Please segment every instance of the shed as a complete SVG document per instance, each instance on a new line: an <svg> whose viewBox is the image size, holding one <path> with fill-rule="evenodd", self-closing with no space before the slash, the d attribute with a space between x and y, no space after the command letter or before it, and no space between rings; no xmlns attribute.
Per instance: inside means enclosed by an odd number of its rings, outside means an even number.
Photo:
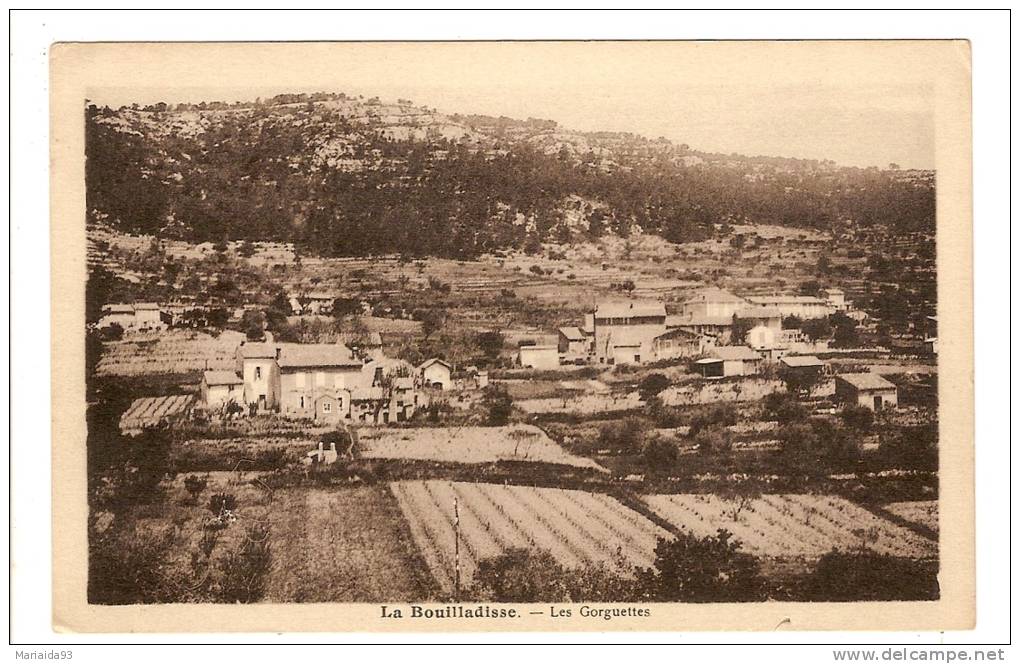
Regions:
<svg viewBox="0 0 1020 664"><path fill-rule="evenodd" d="M187 394L140 398L133 401L126 411L122 414L119 424L121 432L128 435L137 435L142 433L144 429L173 424L187 418L190 414L194 404L194 395Z"/></svg>
<svg viewBox="0 0 1020 664"><path fill-rule="evenodd" d="M889 407L895 407L898 402L898 393L896 385L876 373L858 373L837 376L835 380L835 395L838 400L849 405L860 405L877 412Z"/></svg>

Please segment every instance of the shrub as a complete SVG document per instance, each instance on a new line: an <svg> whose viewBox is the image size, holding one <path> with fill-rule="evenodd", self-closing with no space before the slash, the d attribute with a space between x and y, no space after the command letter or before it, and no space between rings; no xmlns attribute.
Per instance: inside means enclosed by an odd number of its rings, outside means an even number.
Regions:
<svg viewBox="0 0 1020 664"><path fill-rule="evenodd" d="M508 423L513 407L513 401L509 394L505 389L495 387L491 387L486 390L484 401L487 411L487 423L491 426L502 426Z"/></svg>
<svg viewBox="0 0 1020 664"><path fill-rule="evenodd" d="M865 431L869 430L874 420L874 412L865 406L858 405L845 407L840 414L841 419L847 427L860 431Z"/></svg>
<svg viewBox="0 0 1020 664"><path fill-rule="evenodd" d="M702 430L694 437L694 441L698 448L698 452L705 455L714 455L727 454L732 451L732 438L727 430L721 427L713 427L711 428Z"/></svg>
<svg viewBox="0 0 1020 664"><path fill-rule="evenodd" d="M654 601L685 602L712 602L761 601L767 598L766 588L757 558L740 550L740 544L732 539L732 534L720 529L717 535L701 538L682 530L675 539L660 538L656 547L654 569L645 571L642 575L645 591Z"/></svg>
<svg viewBox="0 0 1020 664"><path fill-rule="evenodd" d="M651 398L656 396L670 386L670 380L664 375L660 373L650 373L643 378L639 384L638 389L642 399L647 401Z"/></svg>
<svg viewBox="0 0 1020 664"><path fill-rule="evenodd" d="M806 601L925 601L938 599L940 590L937 575L937 563L883 555L867 549L852 551L831 551L820 558L813 571L803 584L802 593Z"/></svg>
<svg viewBox="0 0 1020 664"><path fill-rule="evenodd" d="M105 341L117 341L123 339L124 329L119 323L113 323L101 329L100 334L101 339Z"/></svg>
<svg viewBox="0 0 1020 664"><path fill-rule="evenodd" d="M236 550L228 554L221 562L219 568L221 575L217 596L218 601L232 603L250 603L258 601L263 598L268 582L268 575L272 562L270 543L270 530L257 522L247 526L243 539Z"/></svg>
<svg viewBox="0 0 1020 664"><path fill-rule="evenodd" d="M193 475L191 475L185 478L184 483L185 488L191 496L193 502L197 502L198 496L207 488L207 481L204 477L200 477Z"/></svg>
<svg viewBox="0 0 1020 664"><path fill-rule="evenodd" d="M600 447L619 453L629 454L636 453L641 450L647 428L647 424L643 419L635 417L629 417L621 421L610 422L602 425L599 431L599 441Z"/></svg>
<svg viewBox="0 0 1020 664"><path fill-rule="evenodd" d="M210 512L217 516L223 515L224 513L233 512L237 509L237 502L236 498L233 494L225 493L216 493L210 497L207 507Z"/></svg>
<svg viewBox="0 0 1020 664"><path fill-rule="evenodd" d="M704 409L692 418L690 424L690 435L695 436L704 429L711 427L723 427L735 425L737 421L737 412L735 407L731 404L723 403L714 404Z"/></svg>
<svg viewBox="0 0 1020 664"><path fill-rule="evenodd" d="M777 421L782 425L799 421L804 419L809 415L807 410L791 393L775 392L768 395L762 400L762 404L765 416Z"/></svg>
<svg viewBox="0 0 1020 664"><path fill-rule="evenodd" d="M617 602L634 601L638 599L635 581L620 574L605 564L588 564L582 567L566 569L547 551L515 548L493 557L481 560L474 575L473 586L479 599L498 602Z"/></svg>
<svg viewBox="0 0 1020 664"><path fill-rule="evenodd" d="M675 444L671 441L660 436L653 436L646 443L642 452L645 464L650 468L668 468L675 464L678 457L678 450Z"/></svg>

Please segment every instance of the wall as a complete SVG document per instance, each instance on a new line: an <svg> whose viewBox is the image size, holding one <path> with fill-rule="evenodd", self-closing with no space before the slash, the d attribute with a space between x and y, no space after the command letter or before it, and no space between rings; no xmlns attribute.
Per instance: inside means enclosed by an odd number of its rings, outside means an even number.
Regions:
<svg viewBox="0 0 1020 664"><path fill-rule="evenodd" d="M520 362L521 366L530 368L541 369L556 369L559 365L559 361L558 348L551 346L523 346L519 348Z"/></svg>

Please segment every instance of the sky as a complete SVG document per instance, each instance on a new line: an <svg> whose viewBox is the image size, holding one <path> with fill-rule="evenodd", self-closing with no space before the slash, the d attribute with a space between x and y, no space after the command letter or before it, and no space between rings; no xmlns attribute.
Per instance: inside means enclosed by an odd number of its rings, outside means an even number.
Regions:
<svg viewBox="0 0 1020 664"><path fill-rule="evenodd" d="M116 106L133 103L251 100L284 92L341 92L381 97L385 101L407 98L440 111L553 119L566 129L627 131L653 138L663 137L701 151L835 160L842 165L917 168L934 168L934 102L937 85L922 42L774 42L749 44L733 42L468 42L464 43L406 43L154 45L134 56L121 53L109 79L115 86L98 86L88 94L94 103Z"/></svg>

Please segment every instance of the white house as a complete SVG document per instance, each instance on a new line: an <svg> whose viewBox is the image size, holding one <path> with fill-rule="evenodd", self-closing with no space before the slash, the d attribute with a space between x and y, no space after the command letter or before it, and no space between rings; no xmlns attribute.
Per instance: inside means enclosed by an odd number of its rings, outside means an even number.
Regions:
<svg viewBox="0 0 1020 664"><path fill-rule="evenodd" d="M452 365L438 358L432 358L427 360L417 367L417 371L424 385L427 386L437 387L443 390L449 390L452 386Z"/></svg>

